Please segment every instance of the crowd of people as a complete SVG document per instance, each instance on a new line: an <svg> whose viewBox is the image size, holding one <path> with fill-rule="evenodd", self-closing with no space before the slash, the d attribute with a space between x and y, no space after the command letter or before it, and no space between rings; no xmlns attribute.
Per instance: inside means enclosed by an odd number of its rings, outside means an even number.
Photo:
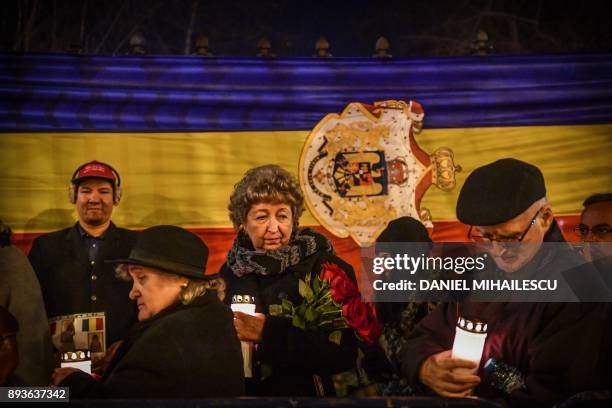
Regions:
<svg viewBox="0 0 612 408"><path fill-rule="evenodd" d="M68 386L71 398L189 398L262 396L423 395L450 397L478 396L513 404L553 405L583 391L612 390L612 304L587 298L580 288L598 288L598 299L606 299L612 289L612 246L595 244L612 241L612 193L598 194L586 199L577 232L584 243L582 254L564 247L554 252L543 243L565 242L547 197L544 176L536 166L514 159L502 159L473 170L462 187L457 204L457 219L470 227L467 240L491 243L490 259L499 277L544 271L567 275L567 264L581 265L564 278L576 299L589 302L422 302L370 303L362 301L353 267L337 256L328 238L313 229L298 227L304 208L304 197L296 178L276 164L250 169L234 187L227 209L237 236L220 271L206 271L208 246L194 234L178 226L155 226L138 232L116 227L110 217L122 198L120 174L108 164L92 161L77 168L71 179L70 200L76 206L78 221L71 227L36 238L27 257L10 243L10 229L2 224L0 258L0 385ZM49 321L52 317L103 312L105 319L105 339L95 338L95 352L105 348L106 354L93 365L91 375L71 366L59 368L52 345ZM451 350L458 316L479 316L490 328L480 364L455 357ZM419 220L406 217L391 221L377 242L418 242L432 244L427 230ZM510 389L495 387L484 376L483 365L491 356L520 373L523 386ZM342 391L342 373L354 372L368 391ZM231 308L233 303L247 299L255 306L252 313Z"/></svg>

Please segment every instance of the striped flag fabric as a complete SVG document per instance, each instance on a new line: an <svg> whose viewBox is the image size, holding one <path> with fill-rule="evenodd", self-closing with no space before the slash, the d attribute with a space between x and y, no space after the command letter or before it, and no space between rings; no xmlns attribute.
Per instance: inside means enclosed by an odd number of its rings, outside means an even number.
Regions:
<svg viewBox="0 0 612 408"><path fill-rule="evenodd" d="M112 218L118 226L140 229L159 224L173 224L188 228L204 239L211 250L206 273L217 273L235 236L226 208L233 186L249 168L273 162L297 175L299 156L311 130L326 114L339 112L351 102L371 103L386 100L417 100L425 110L423 130L417 137L417 144L429 154L442 145L451 148L462 171L457 174L457 186L449 193L430 187L420 205L430 211L434 225L434 241L465 241L468 228L456 220L455 205L460 188L471 170L502 157L513 157L538 165L545 175L549 199L567 239L576 239L570 232L578 220L582 201L590 194L609 190L612 185L612 53L597 54L467 57L379 60L358 58L316 59L283 59L171 57L153 56L125 57L31 54L0 54L0 160L4 164L0 178L5 193L0 208L3 220L14 228L16 244L27 252L35 236L73 224L76 214L65 193L72 171L81 164L94 159L112 164L121 173L123 197ZM332 238L338 254L358 268L359 248L350 239ZM305 212L299 223L325 232L312 214Z"/></svg>

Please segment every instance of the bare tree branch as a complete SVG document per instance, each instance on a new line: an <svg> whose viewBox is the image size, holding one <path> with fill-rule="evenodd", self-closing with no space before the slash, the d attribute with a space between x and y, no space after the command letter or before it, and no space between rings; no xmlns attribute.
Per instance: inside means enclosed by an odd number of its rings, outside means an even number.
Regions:
<svg viewBox="0 0 612 408"><path fill-rule="evenodd" d="M112 55L116 55L117 53L135 32L139 30L140 26L147 20L152 17L162 4L162 2L158 2L154 7L150 7L147 12L133 27L122 40L118 43L113 52Z"/></svg>
<svg viewBox="0 0 612 408"><path fill-rule="evenodd" d="M53 4L52 5L53 9L52 16L52 24L51 45L51 51L53 52L57 51L57 46L58 42L57 35L57 0L53 0Z"/></svg>
<svg viewBox="0 0 612 408"><path fill-rule="evenodd" d="M518 26L516 18L508 18L508 22L511 39L511 45L513 52L517 52L517 53L521 51L521 48L519 36Z"/></svg>
<svg viewBox="0 0 612 408"><path fill-rule="evenodd" d="M94 52L95 54L99 53L102 47L108 38L110 34L119 20L120 15L121 16L122 12L128 3L127 1L123 1L121 6L116 15L113 21L106 32L101 41L96 48Z"/></svg>
<svg viewBox="0 0 612 408"><path fill-rule="evenodd" d="M17 12L18 14L16 27L13 45L13 51L17 51L19 48L21 43L22 35L22 25L23 15L22 6L22 2L17 2Z"/></svg>
<svg viewBox="0 0 612 408"><path fill-rule="evenodd" d="M499 17L505 19L512 19L520 22L529 24L533 25L537 25L537 20L518 16L516 14L501 12L494 12L488 11L482 13L483 18L484 17Z"/></svg>
<svg viewBox="0 0 612 408"><path fill-rule="evenodd" d="M32 6L28 20L25 27L24 33L23 48L26 53L30 50L30 44L33 32L32 32L38 6L38 0L33 0Z"/></svg>
<svg viewBox="0 0 612 408"><path fill-rule="evenodd" d="M79 44L85 52L84 35L85 37L85 26L87 10L88 1L87 0L83 0L83 4L81 12L81 18L79 36Z"/></svg>
<svg viewBox="0 0 612 408"><path fill-rule="evenodd" d="M191 40L193 33L193 29L197 12L199 5L199 0L192 0L192 6L190 18L187 30L186 29L184 54L189 55L191 48Z"/></svg>

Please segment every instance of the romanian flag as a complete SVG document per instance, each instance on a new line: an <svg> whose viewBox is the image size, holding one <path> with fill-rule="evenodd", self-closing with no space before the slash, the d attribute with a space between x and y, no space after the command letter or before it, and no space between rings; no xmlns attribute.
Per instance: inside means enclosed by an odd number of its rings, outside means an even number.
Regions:
<svg viewBox="0 0 612 408"><path fill-rule="evenodd" d="M76 219L75 209L66 198L71 175L80 164L94 159L112 164L121 174L123 198L113 215L114 222L121 227L140 229L159 224L173 224L191 229L205 241L211 250L207 273L217 273L235 236L226 209L233 186L250 167L275 163L296 174L301 151L308 134L326 114L343 110L351 102L371 103L386 100L418 101L425 110L424 128L415 140L428 154L440 147L450 147L463 171L457 174L457 186L449 193L430 187L420 205L430 211L434 223L433 240L464 241L467 228L456 221L454 204L466 176L477 167L503 157L513 157L538 165L545 175L550 202L568 238L580 212L582 201L590 194L612 190L612 54L582 55L502 56L386 60L364 59L235 59L188 57L100 57L68 55L24 55L0 54L0 181L4 198L0 201L0 217L15 230L17 243L27 252L32 239L42 233L70 226ZM358 267L359 249L351 239L333 239L338 254ZM318 227L315 218L307 212L300 221L301 225Z"/></svg>
<svg viewBox="0 0 612 408"><path fill-rule="evenodd" d="M92 331L99 331L104 330L103 318L83 318L82 321L81 331L85 332Z"/></svg>

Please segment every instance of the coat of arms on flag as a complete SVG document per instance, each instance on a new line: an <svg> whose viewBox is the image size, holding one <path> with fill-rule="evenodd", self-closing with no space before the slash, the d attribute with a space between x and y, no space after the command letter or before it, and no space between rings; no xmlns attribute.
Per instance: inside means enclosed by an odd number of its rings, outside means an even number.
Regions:
<svg viewBox="0 0 612 408"><path fill-rule="evenodd" d="M420 209L420 202L426 190L433 184L445 191L449 191L455 187L455 173L461 170L455 164L452 150L442 147L430 155L420 149L413 135L421 131L424 115L421 105L414 101L383 101L372 104L350 103L340 115L333 113L326 115L313 129L306 141L300 158L299 177L309 210L326 229L340 237L350 236L361 246L370 246L390 221L402 216L410 216L430 225L430 217L426 209Z"/></svg>

